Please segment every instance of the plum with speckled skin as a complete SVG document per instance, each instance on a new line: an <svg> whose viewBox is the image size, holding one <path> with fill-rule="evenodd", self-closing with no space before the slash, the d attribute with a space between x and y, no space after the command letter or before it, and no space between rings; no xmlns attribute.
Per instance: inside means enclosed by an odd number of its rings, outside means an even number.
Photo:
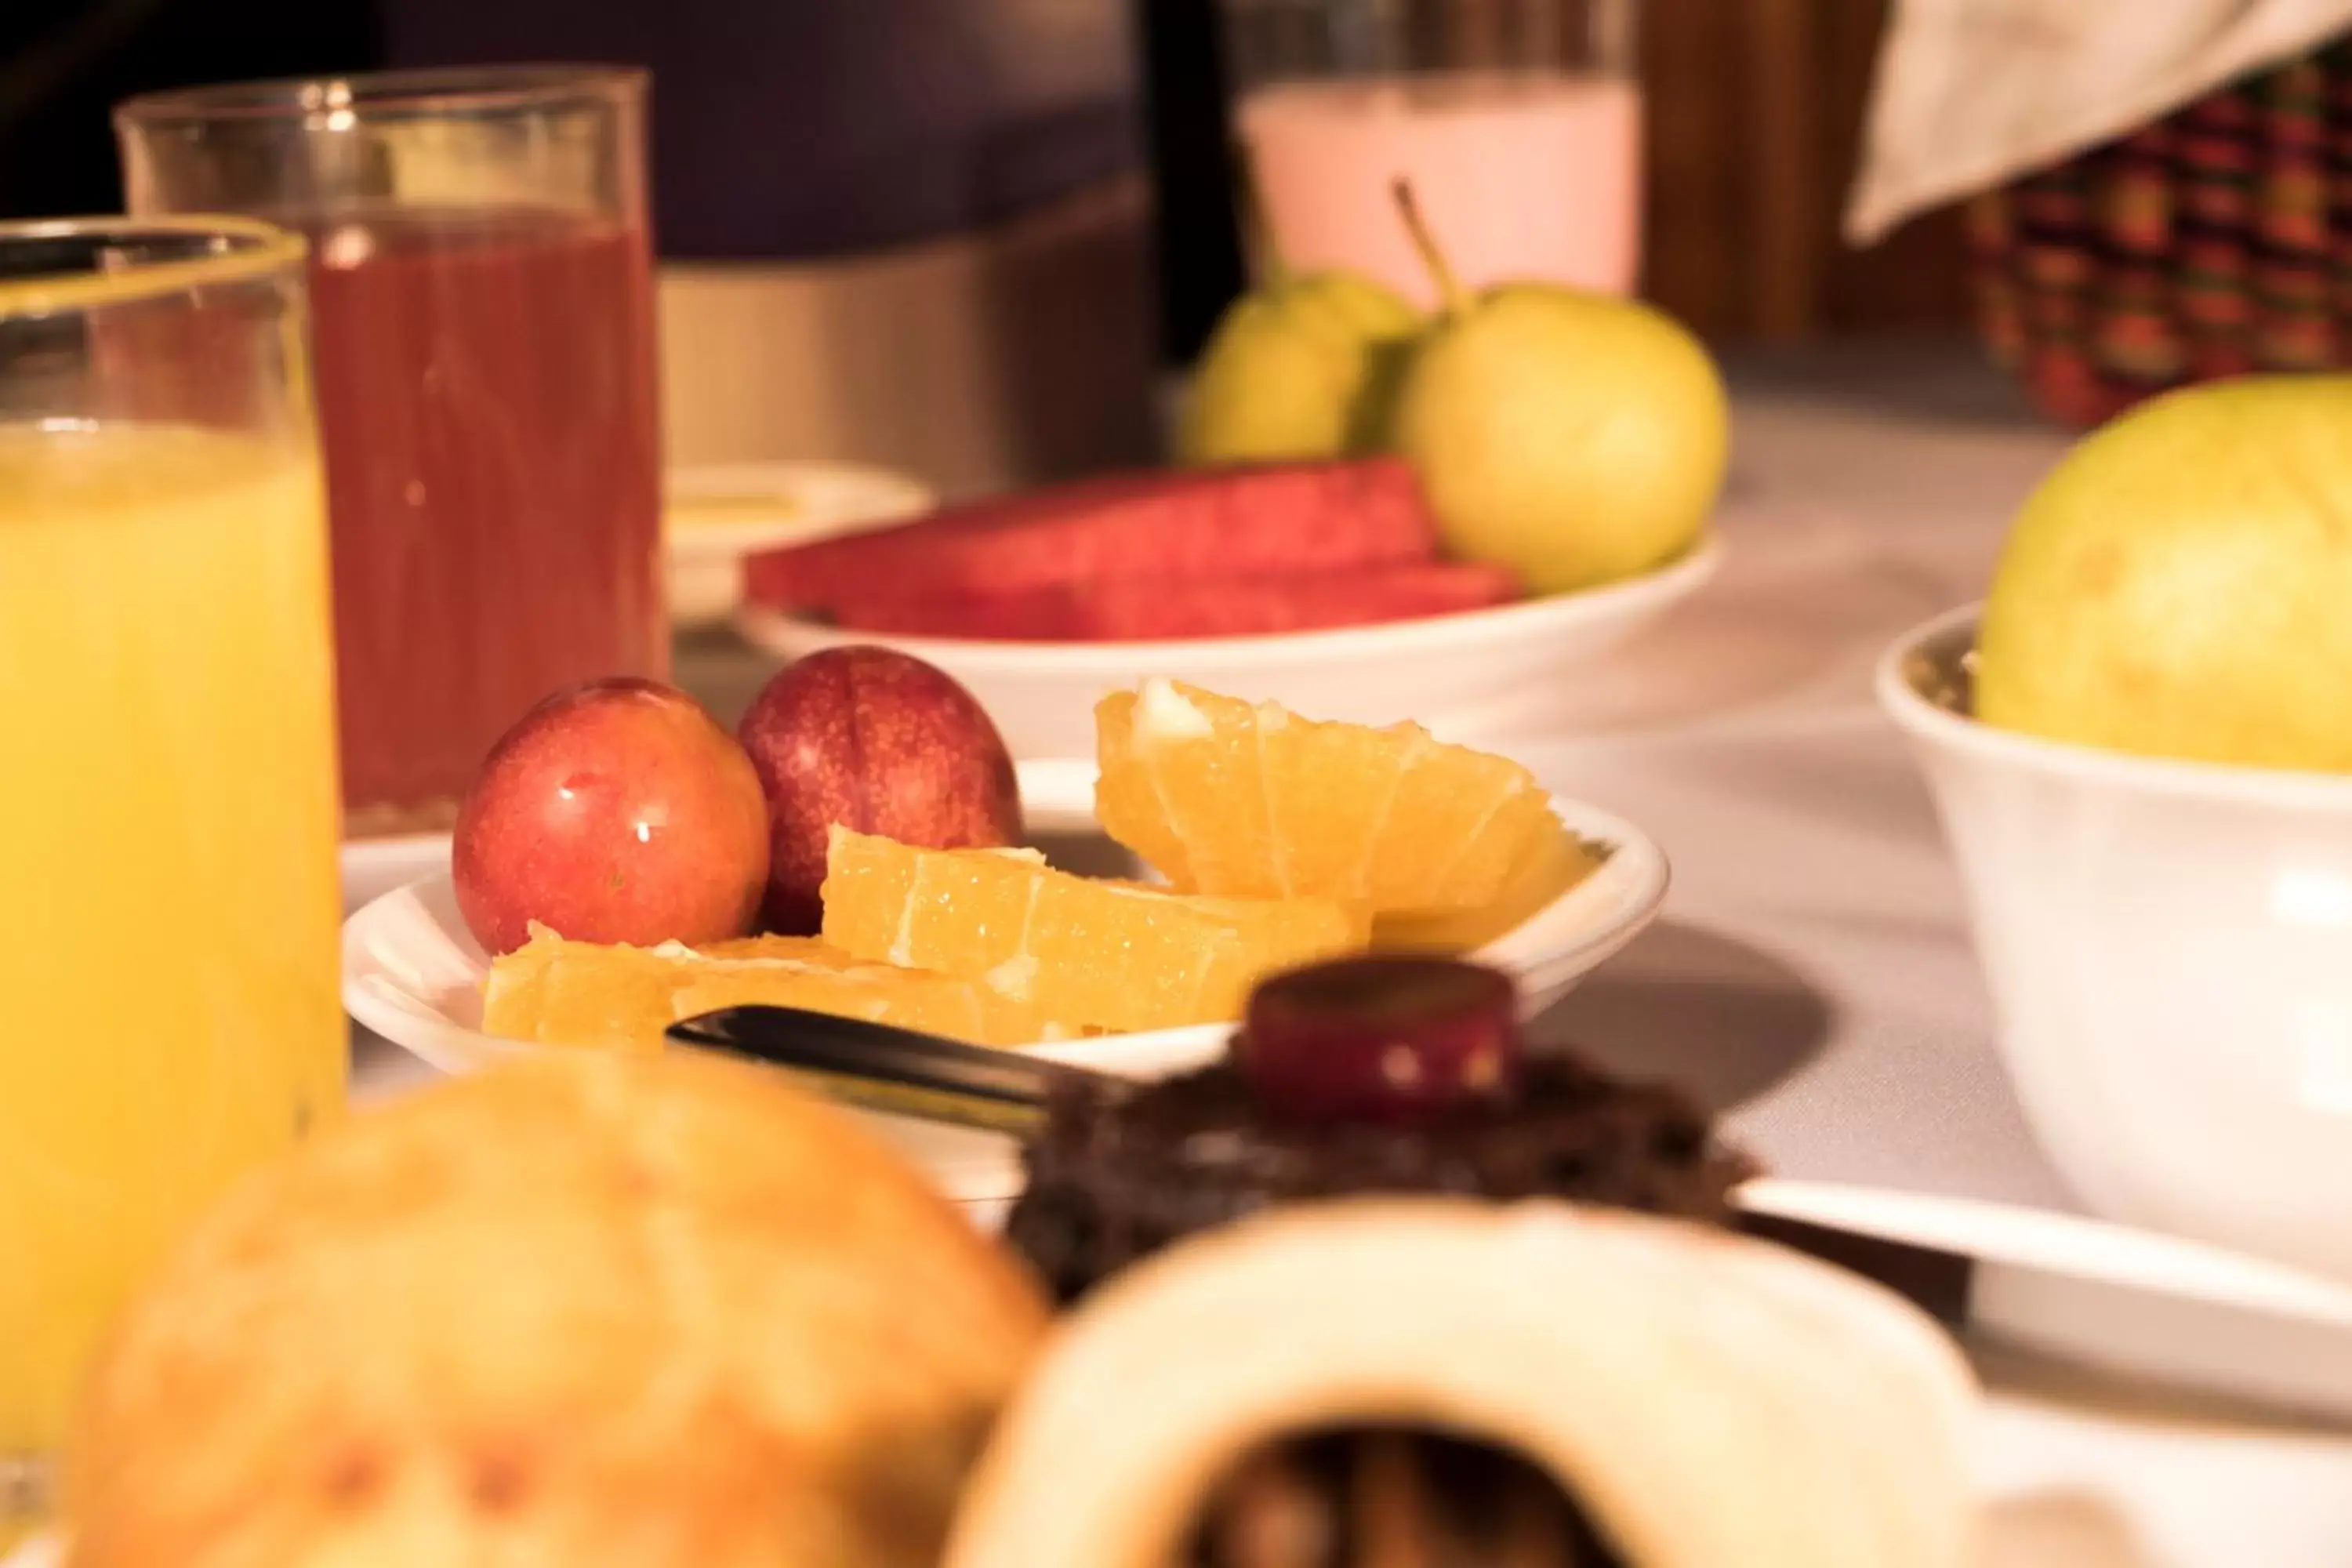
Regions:
<svg viewBox="0 0 2352 1568"><path fill-rule="evenodd" d="M835 825L932 849L1016 845L1022 834L1019 792L1010 754L984 710L959 682L928 663L882 647L855 646L824 650L788 667L771 680L746 712L738 731L766 793L771 826L766 924L776 931L803 934L819 931L829 828Z"/></svg>
<svg viewBox="0 0 2352 1568"><path fill-rule="evenodd" d="M566 689L536 705L497 742L467 793L452 839L453 880L461 914L478 942L495 954L522 946L533 921L575 941L653 945L670 940L697 944L743 935L753 928L768 874L767 816L761 783L740 744L692 699L669 686L636 679L612 679Z"/></svg>

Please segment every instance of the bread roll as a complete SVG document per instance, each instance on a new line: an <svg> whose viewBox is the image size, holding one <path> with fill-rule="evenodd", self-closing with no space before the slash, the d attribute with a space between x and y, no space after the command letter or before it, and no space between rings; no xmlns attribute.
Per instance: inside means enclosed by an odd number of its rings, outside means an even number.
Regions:
<svg viewBox="0 0 2352 1568"><path fill-rule="evenodd" d="M957 1487L1048 1321L1034 1284L853 1121L751 1066L675 1052L663 1058L549 1057L443 1086L352 1122L241 1189L205 1220L135 1307L96 1372L68 1461L70 1568L910 1568L935 1563Z"/></svg>
<svg viewBox="0 0 2352 1568"><path fill-rule="evenodd" d="M1894 1296L1785 1249L1683 1223L1544 1202L1505 1206L1446 1199L1367 1199L1291 1210L1192 1238L1110 1280L1067 1321L1001 1424L958 1516L946 1568L1165 1568L1177 1562L1210 1492L1244 1456L1283 1436L1354 1426L1428 1427L1513 1450L1552 1476L1628 1564L1650 1568L1954 1568L1969 1559L1972 1505L1962 1446L1975 1390L1965 1363L1939 1329Z"/></svg>

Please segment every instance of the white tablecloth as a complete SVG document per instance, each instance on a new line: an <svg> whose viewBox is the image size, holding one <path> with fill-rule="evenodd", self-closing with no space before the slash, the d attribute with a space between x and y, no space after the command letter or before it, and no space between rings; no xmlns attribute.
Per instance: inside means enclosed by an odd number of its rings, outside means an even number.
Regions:
<svg viewBox="0 0 2352 1568"><path fill-rule="evenodd" d="M1543 1022L1622 1068L1671 1075L1727 1108L1730 1131L1781 1173L2063 1206L2073 1200L2032 1141L1994 1054L1990 1009L1970 951L1958 887L1925 792L1868 694L1874 656L1902 628L1981 592L2008 515L2062 447L1964 347L1948 343L1877 345L1738 367L1736 471L1722 521L1732 553L1719 580L1675 619L1604 669L1563 682L1549 734L1518 749L1550 782L1642 822L1668 849L1676 881L1663 921ZM2097 1387L2066 1373L1994 1357L1984 1365L1999 1394L1986 1424L1981 1462L1988 1486L2000 1497L1994 1561L2120 1568L2339 1568L2352 1562L2352 1440ZM724 710L740 707L763 673L758 661L719 641L683 648L680 678ZM395 1093L422 1072L376 1044L360 1058L362 1093Z"/></svg>
<svg viewBox="0 0 2352 1568"><path fill-rule="evenodd" d="M1557 786L1633 817L1662 839L1676 879L1664 922L1559 1010L1550 1024L1625 1068L1654 1066L1736 1104L1730 1128L1785 1173L2047 1205L2072 1201L2031 1140L1992 1050L1991 1015L1969 948L1956 877L1924 787L1870 694L1877 653L1907 626L1982 593L2007 516L2064 444L2016 412L2003 384L1957 346L1941 353L1881 349L1754 367L1740 379L1737 457L1724 525L1731 547L1722 576L1683 614L1560 700L1559 737L1523 752Z"/></svg>

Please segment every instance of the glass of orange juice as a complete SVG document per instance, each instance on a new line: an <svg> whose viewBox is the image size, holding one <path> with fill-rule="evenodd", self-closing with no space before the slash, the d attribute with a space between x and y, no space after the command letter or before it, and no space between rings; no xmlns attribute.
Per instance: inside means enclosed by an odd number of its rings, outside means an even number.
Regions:
<svg viewBox="0 0 2352 1568"><path fill-rule="evenodd" d="M341 1107L347 1039L338 1004L339 820L324 505L306 347L302 242L257 221L202 217L0 226L0 1542L38 1515L78 1379L110 1315L196 1208Z"/></svg>

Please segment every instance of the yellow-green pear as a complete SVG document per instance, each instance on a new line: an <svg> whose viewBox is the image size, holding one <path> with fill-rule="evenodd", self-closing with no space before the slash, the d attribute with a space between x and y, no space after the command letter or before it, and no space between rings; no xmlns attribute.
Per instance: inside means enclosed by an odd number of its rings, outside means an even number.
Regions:
<svg viewBox="0 0 2352 1568"><path fill-rule="evenodd" d="M2251 377L2176 392L2142 405L2081 440L2027 500L2008 535L1979 630L1975 710L1985 722L2062 741L2154 756L2292 769L2352 772L2352 375Z"/></svg>
<svg viewBox="0 0 2352 1568"><path fill-rule="evenodd" d="M1235 302L1222 318L1195 372L1180 422L1176 441L1180 461L1193 465L1320 458L1377 449L1386 424L1387 408L1408 344L1425 322L1420 313L1378 282L1342 269L1289 278L1280 276Z"/></svg>
<svg viewBox="0 0 2352 1568"><path fill-rule="evenodd" d="M1535 594L1563 592L1635 575L1680 557L1696 542L1721 489L1728 455L1728 402L1716 364L1693 335L1661 311L1636 301L1548 284L1513 283L1465 296L1401 184L1398 203L1448 303L1438 323L1416 350L1397 394L1391 445L1414 465L1451 552L1511 567Z"/></svg>

